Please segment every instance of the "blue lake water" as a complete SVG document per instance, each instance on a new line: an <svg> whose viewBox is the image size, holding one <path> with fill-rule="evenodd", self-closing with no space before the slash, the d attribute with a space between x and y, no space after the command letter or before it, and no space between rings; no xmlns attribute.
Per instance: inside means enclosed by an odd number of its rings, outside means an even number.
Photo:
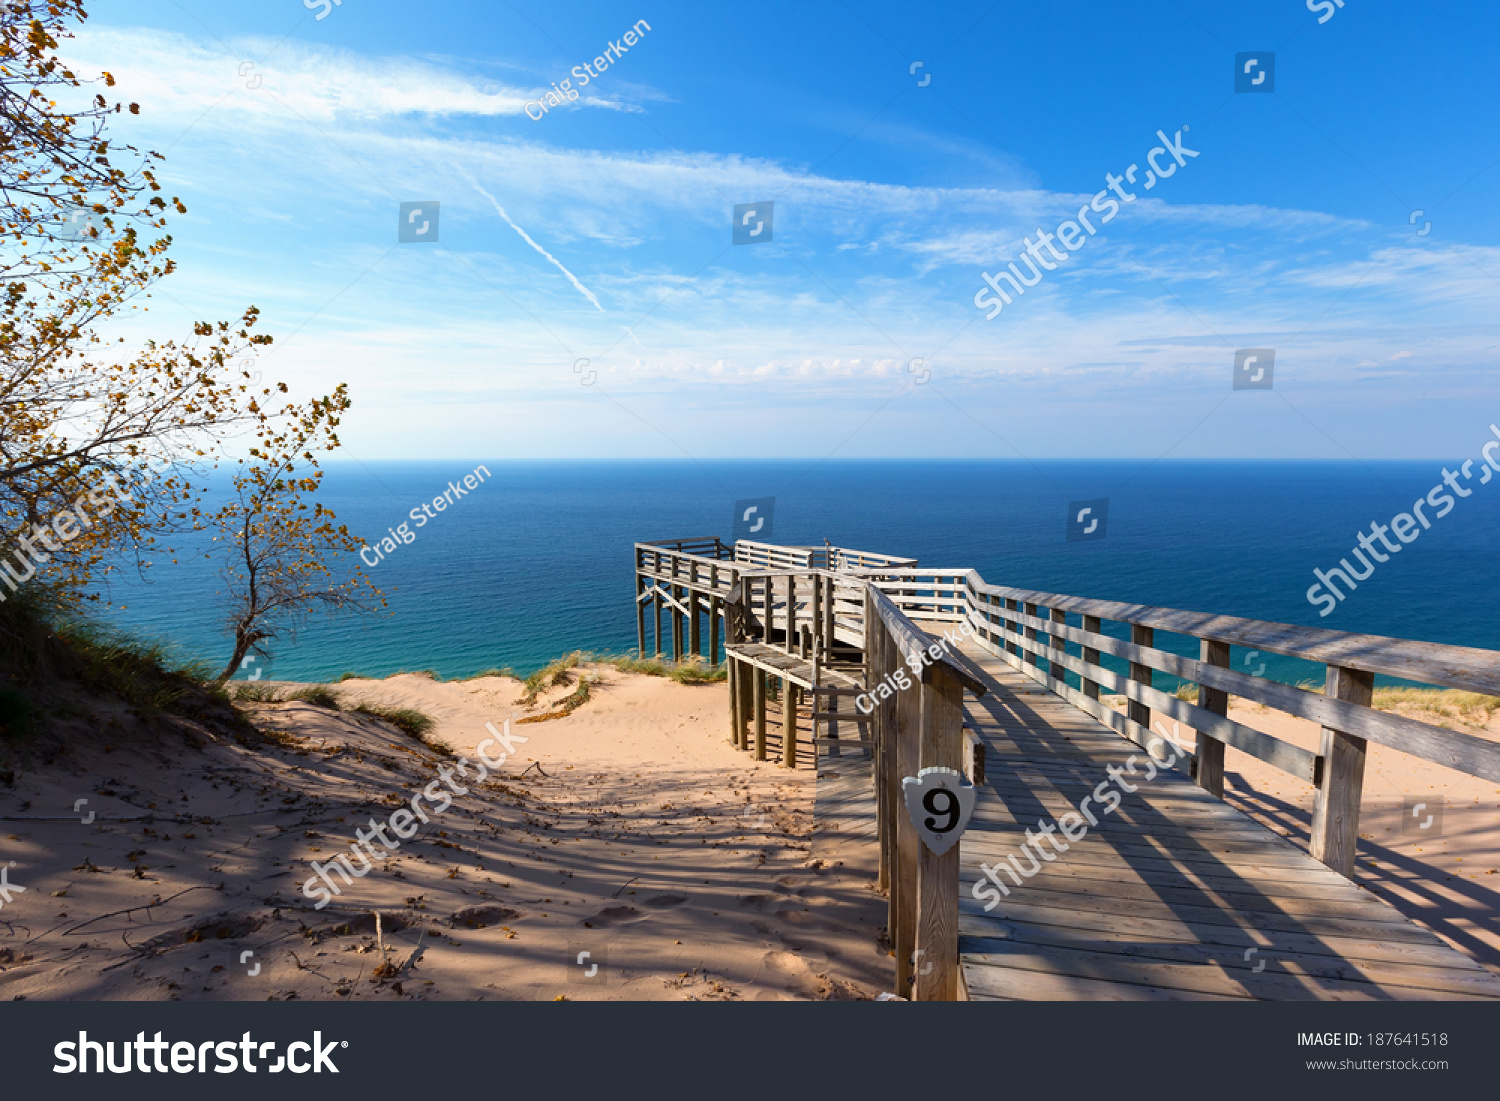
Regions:
<svg viewBox="0 0 1500 1101"><path fill-rule="evenodd" d="M282 679L330 679L347 670L375 676L427 668L449 678L507 665L524 673L571 649L622 652L635 646L632 549L634 541L712 535L728 538L735 499L775 496L774 542L835 545L917 557L925 567L974 567L989 582L1046 591L1500 649L1500 606L1493 578L1500 548L1500 479L1478 485L1441 518L1426 510L1431 526L1382 565L1326 618L1305 597L1315 569L1336 566L1374 520L1386 524L1441 482L1442 463L1025 461L806 461L485 463L492 478L416 531L416 537L368 572L389 598L389 611L378 616L312 620L294 639L280 640L264 675ZM150 583L128 578L112 585L113 621L141 636L170 642L182 658L224 662L230 650L217 561L185 555L149 570ZM321 499L357 534L374 541L476 466L476 462L331 464ZM1067 543L1063 531L1070 501L1108 497L1106 538ZM1264 654L1269 674L1290 680L1321 675L1317 667Z"/></svg>

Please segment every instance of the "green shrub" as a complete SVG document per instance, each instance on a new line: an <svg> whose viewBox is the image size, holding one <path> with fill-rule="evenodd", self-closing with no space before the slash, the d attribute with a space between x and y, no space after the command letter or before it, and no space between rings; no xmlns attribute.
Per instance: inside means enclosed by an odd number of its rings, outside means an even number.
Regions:
<svg viewBox="0 0 1500 1101"><path fill-rule="evenodd" d="M288 701L302 702L333 710L341 710L339 700L328 687L321 685L316 685L297 691L288 697Z"/></svg>
<svg viewBox="0 0 1500 1101"><path fill-rule="evenodd" d="M453 756L452 747L431 735L430 731L435 725L435 720L423 713L414 709L388 708L363 702L353 709L354 713L382 720L391 725L440 755Z"/></svg>

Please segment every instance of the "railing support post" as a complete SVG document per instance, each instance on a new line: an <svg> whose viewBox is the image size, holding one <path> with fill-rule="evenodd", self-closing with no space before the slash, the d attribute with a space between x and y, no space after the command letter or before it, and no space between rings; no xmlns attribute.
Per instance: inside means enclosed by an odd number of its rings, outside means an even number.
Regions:
<svg viewBox="0 0 1500 1101"><path fill-rule="evenodd" d="M1026 663L1035 666L1039 664L1039 656L1033 649L1027 649L1024 658ZM1039 615L1039 606L1031 603L1025 603L1024 608L1025 614L1034 619ZM1025 640L1034 642L1038 640L1038 631L1033 627L1027 626L1025 630Z"/></svg>
<svg viewBox="0 0 1500 1101"><path fill-rule="evenodd" d="M1140 744L1144 746L1150 743L1150 721L1151 711L1148 704L1129 699L1127 707L1127 717L1141 727L1144 733ZM1131 624L1131 642L1137 646L1152 647L1154 643L1154 628L1136 624ZM1152 683L1153 669L1145 663L1130 662L1130 679L1149 687Z"/></svg>
<svg viewBox="0 0 1500 1101"><path fill-rule="evenodd" d="M758 761L766 761L766 695L767 673L756 666L753 673L754 687L754 759Z"/></svg>
<svg viewBox="0 0 1500 1101"><path fill-rule="evenodd" d="M1085 697L1094 700L1099 700L1100 688L1099 682L1085 678L1082 682L1082 690ZM1083 615L1082 630L1096 634L1102 633L1101 617ZM1083 650L1083 661L1090 666L1098 666L1100 662L1100 653L1098 649L1085 646Z"/></svg>
<svg viewBox="0 0 1500 1101"><path fill-rule="evenodd" d="M701 610L701 598L697 590L690 587L684 590L689 610L689 639L688 648L690 653L701 658L703 655L700 614Z"/></svg>
<svg viewBox="0 0 1500 1101"><path fill-rule="evenodd" d="M958 921L960 841L940 856L924 845L919 846L918 883L919 911L916 946L915 1000L923 1001L956 1001L958 997ZM945 665L934 665L928 682L921 685L921 726L920 767L944 767L962 771L963 685Z"/></svg>
<svg viewBox="0 0 1500 1101"><path fill-rule="evenodd" d="M1322 727L1321 750L1325 763L1322 781L1316 793L1311 832L1311 855L1346 878L1353 879L1358 837L1358 825L1367 743L1365 739L1327 727ZM1326 671L1325 696L1368 706L1373 696L1373 673L1329 664Z"/></svg>
<svg viewBox="0 0 1500 1101"><path fill-rule="evenodd" d="M1065 668L1060 661L1052 660L1049 664L1049 670L1055 682L1051 689L1060 694L1066 683L1065 678ZM1066 656L1066 641L1062 636L1055 634L1050 636L1050 645L1059 658ZM1066 613L1062 609L1053 608L1049 614L1052 622L1066 625Z"/></svg>
<svg viewBox="0 0 1500 1101"><path fill-rule="evenodd" d="M1196 770L1195 780L1200 787L1217 797L1223 798L1225 743L1201 731L1196 734L1195 748ZM1200 661L1204 664L1227 668L1230 663L1230 647L1228 643L1203 638L1200 642ZM1228 692L1200 684L1198 706L1217 715L1226 716L1228 709Z"/></svg>
<svg viewBox="0 0 1500 1101"><path fill-rule="evenodd" d="M797 757L797 706L799 690L789 679L783 678L782 685L783 736L782 759L783 766L789 769L795 769Z"/></svg>
<svg viewBox="0 0 1500 1101"><path fill-rule="evenodd" d="M741 739L741 706L738 661L731 656L728 661L728 679L730 694L730 741L738 749Z"/></svg>
<svg viewBox="0 0 1500 1101"><path fill-rule="evenodd" d="M922 696L924 687L917 680L910 688L896 692L894 703L895 718L894 797L888 812L895 826L896 844L896 864L893 870L891 897L893 926L889 931L896 962L895 993L904 998L912 998L912 962L917 940L919 840L915 828L905 810L900 787L901 777L917 775L920 765ZM892 639L893 664L902 662L903 655Z"/></svg>
<svg viewBox="0 0 1500 1101"><path fill-rule="evenodd" d="M640 571L641 563L641 553L636 551L637 564L635 592L637 612L637 657L645 659L645 632L646 613L645 608L646 600L642 599L646 592L646 579Z"/></svg>

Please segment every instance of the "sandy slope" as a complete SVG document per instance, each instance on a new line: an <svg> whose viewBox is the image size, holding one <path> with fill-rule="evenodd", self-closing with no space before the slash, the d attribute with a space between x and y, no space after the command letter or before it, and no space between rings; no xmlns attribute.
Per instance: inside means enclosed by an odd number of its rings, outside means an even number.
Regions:
<svg viewBox="0 0 1500 1101"><path fill-rule="evenodd" d="M814 772L755 763L726 743L727 688L691 687L602 667L592 701L569 717L511 728L530 739L502 769L454 800L420 832L381 859L320 912L300 890L311 866L349 850L355 828L386 819L449 762L381 722L296 703L253 706L256 725L286 734L286 744L251 749L225 739L203 745L118 746L20 777L0 792L0 860L15 861L8 880L28 889L0 909L0 997L149 999L390 998L755 999L869 997L888 986L891 962L881 938L885 904L873 891L870 846L812 853ZM501 677L451 684L405 675L336 685L341 701L419 708L439 722L434 734L471 759L488 723L521 716L517 682ZM377 982L376 910L392 974ZM155 822L105 819L155 813ZM534 713L569 690L552 690Z"/></svg>

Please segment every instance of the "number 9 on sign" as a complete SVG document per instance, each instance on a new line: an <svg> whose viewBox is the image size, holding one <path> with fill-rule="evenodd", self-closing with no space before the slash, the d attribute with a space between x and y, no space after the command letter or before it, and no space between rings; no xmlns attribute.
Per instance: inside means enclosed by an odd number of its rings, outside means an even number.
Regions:
<svg viewBox="0 0 1500 1101"><path fill-rule="evenodd" d="M907 777L902 780L904 798L909 816L924 844L939 856L951 848L965 830L975 805L977 793L973 785L957 770L941 767L931 767L920 770L916 777Z"/></svg>

